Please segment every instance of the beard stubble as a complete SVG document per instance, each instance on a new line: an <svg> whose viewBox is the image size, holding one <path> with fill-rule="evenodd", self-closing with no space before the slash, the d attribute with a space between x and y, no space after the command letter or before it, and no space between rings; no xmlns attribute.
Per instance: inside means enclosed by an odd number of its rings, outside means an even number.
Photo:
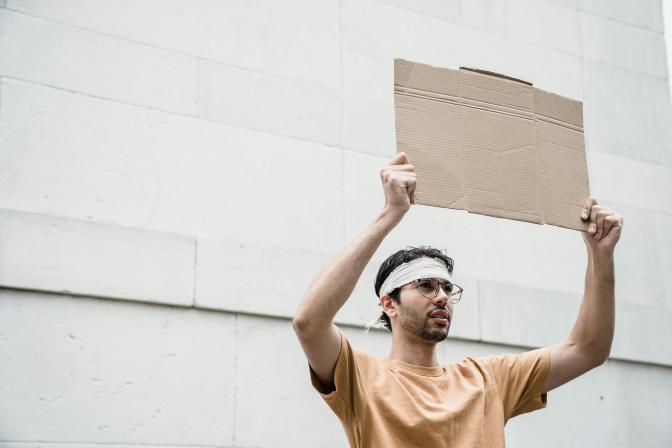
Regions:
<svg viewBox="0 0 672 448"><path fill-rule="evenodd" d="M451 320L449 319L447 326L433 326L431 325L429 316L408 308L399 303L399 310L401 311L399 315L399 325L407 331L429 342L440 342L446 339L449 331Z"/></svg>

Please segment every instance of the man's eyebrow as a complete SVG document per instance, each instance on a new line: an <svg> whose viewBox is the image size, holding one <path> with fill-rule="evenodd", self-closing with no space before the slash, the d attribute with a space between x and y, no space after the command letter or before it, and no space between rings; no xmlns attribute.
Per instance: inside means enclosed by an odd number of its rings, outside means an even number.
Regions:
<svg viewBox="0 0 672 448"><path fill-rule="evenodd" d="M449 284L454 285L453 281L436 278L433 278L431 279L439 283L444 284Z"/></svg>
<svg viewBox="0 0 672 448"><path fill-rule="evenodd" d="M443 283L454 284L454 283L448 280L446 280L438 278L421 278L416 281L431 280L435 281L439 283Z"/></svg>

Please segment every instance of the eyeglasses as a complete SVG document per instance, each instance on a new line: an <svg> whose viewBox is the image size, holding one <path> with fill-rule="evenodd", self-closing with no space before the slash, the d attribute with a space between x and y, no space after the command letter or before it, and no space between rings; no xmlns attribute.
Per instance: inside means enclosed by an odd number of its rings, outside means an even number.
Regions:
<svg viewBox="0 0 672 448"><path fill-rule="evenodd" d="M433 299L437 297L440 289L449 297L448 301L453 304L458 303L461 299L463 288L451 282L440 282L434 279L418 279L408 284L413 284L423 296L429 299Z"/></svg>

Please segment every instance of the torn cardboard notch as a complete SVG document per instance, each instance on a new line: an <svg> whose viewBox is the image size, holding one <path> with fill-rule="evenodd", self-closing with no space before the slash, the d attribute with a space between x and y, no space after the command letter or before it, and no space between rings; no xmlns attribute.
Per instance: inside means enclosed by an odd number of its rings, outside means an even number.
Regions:
<svg viewBox="0 0 672 448"><path fill-rule="evenodd" d="M394 91L397 149L407 153L415 167L418 181L415 200L419 204L465 210L473 213L587 231L587 224L580 219L580 211L589 191L581 102L535 88L529 82L483 70L467 68L455 70L395 59L395 82Z"/></svg>

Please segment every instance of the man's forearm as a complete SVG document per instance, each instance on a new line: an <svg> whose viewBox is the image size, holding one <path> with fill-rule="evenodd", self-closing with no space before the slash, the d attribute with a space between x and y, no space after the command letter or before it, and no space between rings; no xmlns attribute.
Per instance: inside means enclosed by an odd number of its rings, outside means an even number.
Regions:
<svg viewBox="0 0 672 448"><path fill-rule="evenodd" d="M400 221L406 211L387 206L378 216L352 244L328 266L317 275L309 287L294 318L294 322L304 327L323 327L330 324L336 314L348 299L364 269L383 240Z"/></svg>
<svg viewBox="0 0 672 448"><path fill-rule="evenodd" d="M570 341L587 356L597 363L601 363L607 359L609 355L614 334L615 316L615 293L614 260L613 253L601 254L594 254L589 252L586 275L584 296L577 320L570 335Z"/></svg>

